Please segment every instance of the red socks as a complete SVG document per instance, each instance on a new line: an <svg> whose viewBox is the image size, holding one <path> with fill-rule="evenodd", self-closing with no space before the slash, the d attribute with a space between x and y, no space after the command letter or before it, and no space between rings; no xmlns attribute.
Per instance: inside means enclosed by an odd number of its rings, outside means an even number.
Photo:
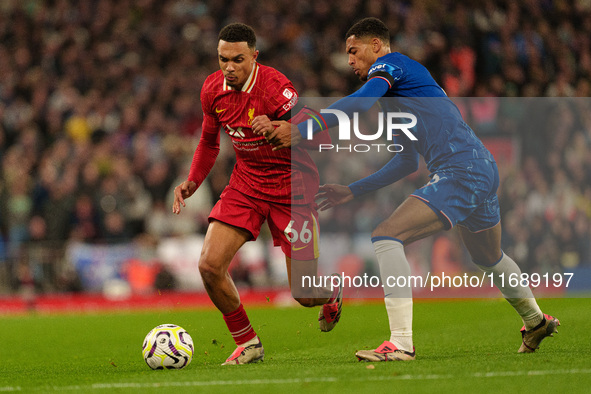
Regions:
<svg viewBox="0 0 591 394"><path fill-rule="evenodd" d="M223 314L223 317L229 330L237 345L240 345L254 338L255 338L256 334L251 325L247 315L244 309L242 304L240 304L239 308L233 312L227 314Z"/></svg>

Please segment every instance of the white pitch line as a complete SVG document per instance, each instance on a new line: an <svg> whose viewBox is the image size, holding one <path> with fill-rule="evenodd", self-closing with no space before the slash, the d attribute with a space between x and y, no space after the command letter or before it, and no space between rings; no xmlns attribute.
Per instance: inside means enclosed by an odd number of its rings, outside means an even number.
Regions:
<svg viewBox="0 0 591 394"><path fill-rule="evenodd" d="M167 382L141 383L134 382L122 383L98 383L87 385L53 386L38 387L33 389L16 386L8 386L0 387L0 392L8 392L25 390L46 391L81 391L119 389L137 389L179 387L196 387L242 385L248 384L255 385L313 383L321 383L342 381L349 382L370 382L403 380L407 381L418 380L441 380L475 378L489 378L523 376L566 375L591 374L591 369L560 369L558 370L505 371L479 372L461 375L444 374L396 375L382 375L351 379L340 379L336 377L313 378L271 379L231 380L203 381Z"/></svg>
<svg viewBox="0 0 591 394"><path fill-rule="evenodd" d="M189 387L212 386L241 385L248 384L252 385L279 384L310 383L336 382L339 379L328 377L327 378L281 379L263 379L241 380L209 381L195 381L173 382L149 383L97 383L87 386L55 386L49 388L57 391L62 390L73 390L92 389L97 390L99 389L142 388Z"/></svg>

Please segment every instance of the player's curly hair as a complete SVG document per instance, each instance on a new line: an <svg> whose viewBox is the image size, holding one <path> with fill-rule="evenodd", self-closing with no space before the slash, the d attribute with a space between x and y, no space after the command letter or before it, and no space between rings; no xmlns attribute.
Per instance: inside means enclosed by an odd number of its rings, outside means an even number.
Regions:
<svg viewBox="0 0 591 394"><path fill-rule="evenodd" d="M376 37L380 39L384 44L390 44L390 36L389 31L387 27L380 19L373 17L369 17L360 20L353 25L347 32L345 36L346 39L354 35L356 38L371 37Z"/></svg>
<svg viewBox="0 0 591 394"><path fill-rule="evenodd" d="M256 46L256 35L252 27L242 23L233 23L223 27L219 34L218 40L222 40L228 42L246 42L249 48L254 49Z"/></svg>

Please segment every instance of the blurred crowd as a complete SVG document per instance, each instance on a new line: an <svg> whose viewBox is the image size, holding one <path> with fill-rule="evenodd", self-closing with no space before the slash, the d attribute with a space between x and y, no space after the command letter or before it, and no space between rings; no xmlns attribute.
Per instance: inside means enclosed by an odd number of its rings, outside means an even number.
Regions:
<svg viewBox="0 0 591 394"><path fill-rule="evenodd" d="M461 109L481 137L509 137L519 148L512 165L501 165L502 183L499 192L505 226L504 248L529 270L565 268L591 264L591 123L588 99L563 100L546 108L545 116L515 114L516 105L506 108L515 123L487 121L504 109L494 97L591 97L591 1L583 0L390 1L386 0L301 1L279 0L242 1L238 0L7 0L0 2L0 273L8 284L39 281L38 276L49 278L55 289L69 289L69 285L57 286L63 273L52 268L65 244L72 241L95 243L141 242L151 246L162 237L205 232L209 210L227 183L235 158L227 138L222 138L222 150L209 178L179 218L171 214L172 188L186 178L201 128L200 87L207 76L218 69L216 50L218 30L226 24L238 21L252 25L257 33L261 63L275 67L288 76L302 96L346 96L360 85L349 69L344 48L344 34L353 22L364 16L377 16L388 24L393 38L392 47L423 63L451 97L477 97ZM357 202L362 209L334 211L341 225L327 225L323 231L370 229L411 191L425 182L424 170L377 196L378 203ZM356 174L375 170L383 163L371 162ZM342 171L335 167L329 182L339 183ZM31 267L32 256L38 256L41 268ZM40 252L39 245L51 245Z"/></svg>

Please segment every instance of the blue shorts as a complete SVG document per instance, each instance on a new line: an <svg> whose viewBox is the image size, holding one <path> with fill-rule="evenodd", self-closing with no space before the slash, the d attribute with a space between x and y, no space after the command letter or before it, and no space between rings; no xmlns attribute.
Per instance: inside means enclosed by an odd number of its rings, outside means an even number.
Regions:
<svg viewBox="0 0 591 394"><path fill-rule="evenodd" d="M492 228L500 222L500 209L496 192L499 185L499 176L496 162L485 159L474 159L461 163L451 164L432 173L430 182L424 186L414 191L411 195L425 202L440 218L444 224L446 229L450 229L457 224L467 227L471 232L478 232Z"/></svg>

